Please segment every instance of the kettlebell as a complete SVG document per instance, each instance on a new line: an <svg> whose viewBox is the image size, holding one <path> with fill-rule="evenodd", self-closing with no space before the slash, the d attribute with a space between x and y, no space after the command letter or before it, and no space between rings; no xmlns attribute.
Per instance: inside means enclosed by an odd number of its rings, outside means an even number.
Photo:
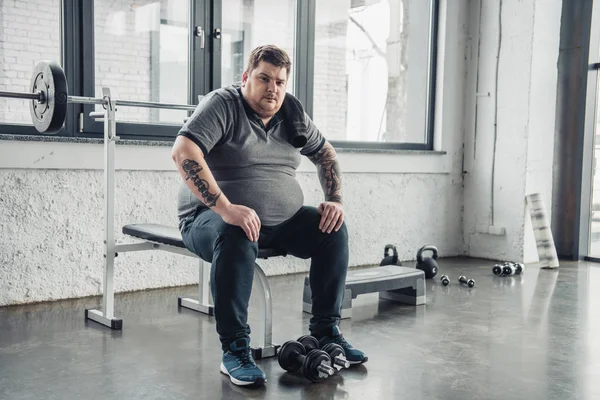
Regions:
<svg viewBox="0 0 600 400"><path fill-rule="evenodd" d="M417 255L417 263L416 268L424 271L426 279L431 279L437 275L438 269L437 259L438 257L438 251L436 247L432 245L425 245L418 250ZM422 254L426 251L432 251L432 258L424 258Z"/></svg>
<svg viewBox="0 0 600 400"><path fill-rule="evenodd" d="M381 262L379 266L392 265L398 265L398 266L402 265L402 263L398 261L398 255L396 247L393 245L389 244L385 246L384 253L384 257ZM393 254L388 254L391 249L392 253Z"/></svg>

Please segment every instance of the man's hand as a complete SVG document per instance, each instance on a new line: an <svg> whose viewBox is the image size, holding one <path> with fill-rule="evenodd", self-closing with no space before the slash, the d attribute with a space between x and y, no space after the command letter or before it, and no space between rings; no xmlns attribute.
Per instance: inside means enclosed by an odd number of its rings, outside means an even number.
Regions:
<svg viewBox="0 0 600 400"><path fill-rule="evenodd" d="M241 227L246 234L249 240L254 242L258 240L261 226L260 219L254 210L246 206L233 204L229 204L225 210L221 214L221 216L226 223Z"/></svg>
<svg viewBox="0 0 600 400"><path fill-rule="evenodd" d="M333 229L337 232L340 228L344 220L344 213L342 205L340 203L328 201L320 204L318 208L318 212L322 215L319 226L319 228L322 232L331 233Z"/></svg>

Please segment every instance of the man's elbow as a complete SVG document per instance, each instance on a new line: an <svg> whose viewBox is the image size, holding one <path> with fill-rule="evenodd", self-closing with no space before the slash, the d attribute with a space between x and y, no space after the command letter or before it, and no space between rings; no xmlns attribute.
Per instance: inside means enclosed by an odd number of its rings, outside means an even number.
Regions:
<svg viewBox="0 0 600 400"><path fill-rule="evenodd" d="M181 158L182 151L181 150L179 147L174 145L171 150L171 157L174 163L175 162L177 164L180 162Z"/></svg>
<svg viewBox="0 0 600 400"><path fill-rule="evenodd" d="M178 136L175 141L172 147L171 152L171 156L173 161L178 165L186 158L192 158L203 157L202 151L198 148L196 144L189 139L183 136Z"/></svg>

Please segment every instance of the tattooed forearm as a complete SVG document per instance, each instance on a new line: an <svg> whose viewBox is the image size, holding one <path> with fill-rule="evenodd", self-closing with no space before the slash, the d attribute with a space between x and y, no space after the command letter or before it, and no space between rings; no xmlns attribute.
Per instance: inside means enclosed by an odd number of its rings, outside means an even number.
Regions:
<svg viewBox="0 0 600 400"><path fill-rule="evenodd" d="M324 192L326 201L342 203L341 176L340 167L336 157L335 150L329 145L325 145L318 153L310 157L310 159L316 166L320 182Z"/></svg>
<svg viewBox="0 0 600 400"><path fill-rule="evenodd" d="M205 204L209 207L215 206L219 197L221 196L221 192L214 194L209 192L209 186L208 182L200 177L200 173L202 170L202 168L197 161L188 159L184 159L182 163L182 168L185 173L185 180L191 180L202 196Z"/></svg>

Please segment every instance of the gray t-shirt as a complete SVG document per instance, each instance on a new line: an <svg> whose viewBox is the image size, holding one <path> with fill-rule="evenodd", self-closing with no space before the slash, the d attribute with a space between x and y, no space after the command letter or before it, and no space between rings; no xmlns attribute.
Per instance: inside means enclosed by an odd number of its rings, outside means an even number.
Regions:
<svg viewBox="0 0 600 400"><path fill-rule="evenodd" d="M305 112L304 116L307 128L307 143L301 148L295 148L290 142L290 125L285 122L282 111L275 115L266 127L245 101L238 87L230 86L213 91L203 98L193 114L181 129L179 133L195 142L203 152L207 163L221 190L233 204L245 205L255 210L264 226L273 226L288 220L303 206L304 196L296 177L295 172L301 161L301 155L312 155L320 150L325 142L324 138ZM206 207L182 181L178 196L178 216L181 220L199 207ZM214 187L209 192L215 193Z"/></svg>

